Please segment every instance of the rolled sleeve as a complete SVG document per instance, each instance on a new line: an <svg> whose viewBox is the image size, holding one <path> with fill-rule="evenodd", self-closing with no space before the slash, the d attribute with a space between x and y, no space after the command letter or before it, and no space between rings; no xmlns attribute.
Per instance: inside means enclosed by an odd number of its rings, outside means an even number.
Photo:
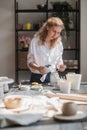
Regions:
<svg viewBox="0 0 87 130"><path fill-rule="evenodd" d="M63 46L61 41L58 49L59 49L59 51L58 56L56 60L56 64L63 64L63 56L62 58L63 52Z"/></svg>
<svg viewBox="0 0 87 130"><path fill-rule="evenodd" d="M33 46L32 42L34 41L31 41L31 43L29 47L27 58L27 63L29 66L29 63L34 62L34 56L33 52L33 48L32 44Z"/></svg>

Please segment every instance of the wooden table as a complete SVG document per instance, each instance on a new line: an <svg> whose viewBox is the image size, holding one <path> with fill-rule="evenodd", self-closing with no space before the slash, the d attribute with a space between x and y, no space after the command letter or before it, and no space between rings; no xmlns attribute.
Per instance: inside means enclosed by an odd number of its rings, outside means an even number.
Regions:
<svg viewBox="0 0 87 130"><path fill-rule="evenodd" d="M1 130L87 130L87 118L81 120L75 121L71 122L73 121L63 121L55 120L52 118L50 119L44 119L34 124L27 126L16 126L8 128L4 128ZM79 92L77 93L81 93L84 94L82 93L86 94L87 92L87 84L83 85L81 85L81 88ZM80 109L85 111L86 113L87 111L87 105L80 105Z"/></svg>

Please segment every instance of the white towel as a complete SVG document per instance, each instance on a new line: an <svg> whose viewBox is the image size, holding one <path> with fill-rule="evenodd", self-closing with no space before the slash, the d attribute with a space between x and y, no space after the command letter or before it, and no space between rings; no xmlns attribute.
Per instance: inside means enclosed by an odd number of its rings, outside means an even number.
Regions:
<svg viewBox="0 0 87 130"><path fill-rule="evenodd" d="M34 123L42 119L43 115L42 117L42 114L30 114L26 113L28 114L0 114L0 120L1 120L0 124L0 128L3 128L8 126L21 125L29 125Z"/></svg>
<svg viewBox="0 0 87 130"><path fill-rule="evenodd" d="M47 74L45 74L39 79L43 82L44 82L46 78Z"/></svg>

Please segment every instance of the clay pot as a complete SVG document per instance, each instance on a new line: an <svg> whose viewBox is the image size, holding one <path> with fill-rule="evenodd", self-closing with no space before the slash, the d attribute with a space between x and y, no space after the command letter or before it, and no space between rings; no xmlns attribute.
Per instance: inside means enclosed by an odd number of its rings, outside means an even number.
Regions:
<svg viewBox="0 0 87 130"><path fill-rule="evenodd" d="M62 107L62 112L64 116L71 116L76 114L78 109L77 104L73 102L66 102L68 103L64 103Z"/></svg>

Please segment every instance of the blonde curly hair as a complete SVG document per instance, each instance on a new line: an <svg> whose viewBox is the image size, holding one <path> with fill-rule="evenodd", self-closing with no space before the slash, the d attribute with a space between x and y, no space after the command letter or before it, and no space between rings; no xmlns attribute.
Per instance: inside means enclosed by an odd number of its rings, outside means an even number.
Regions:
<svg viewBox="0 0 87 130"><path fill-rule="evenodd" d="M52 17L48 19L39 30L35 35L36 36L34 37L39 36L40 40L39 44L43 45L47 36L48 32L47 27L51 28L49 27L55 27L60 26L62 30L64 29L64 25L61 19L57 17ZM55 46L57 44L59 44L57 43L61 40L61 36L58 36L58 37L52 40L51 41L51 48Z"/></svg>

